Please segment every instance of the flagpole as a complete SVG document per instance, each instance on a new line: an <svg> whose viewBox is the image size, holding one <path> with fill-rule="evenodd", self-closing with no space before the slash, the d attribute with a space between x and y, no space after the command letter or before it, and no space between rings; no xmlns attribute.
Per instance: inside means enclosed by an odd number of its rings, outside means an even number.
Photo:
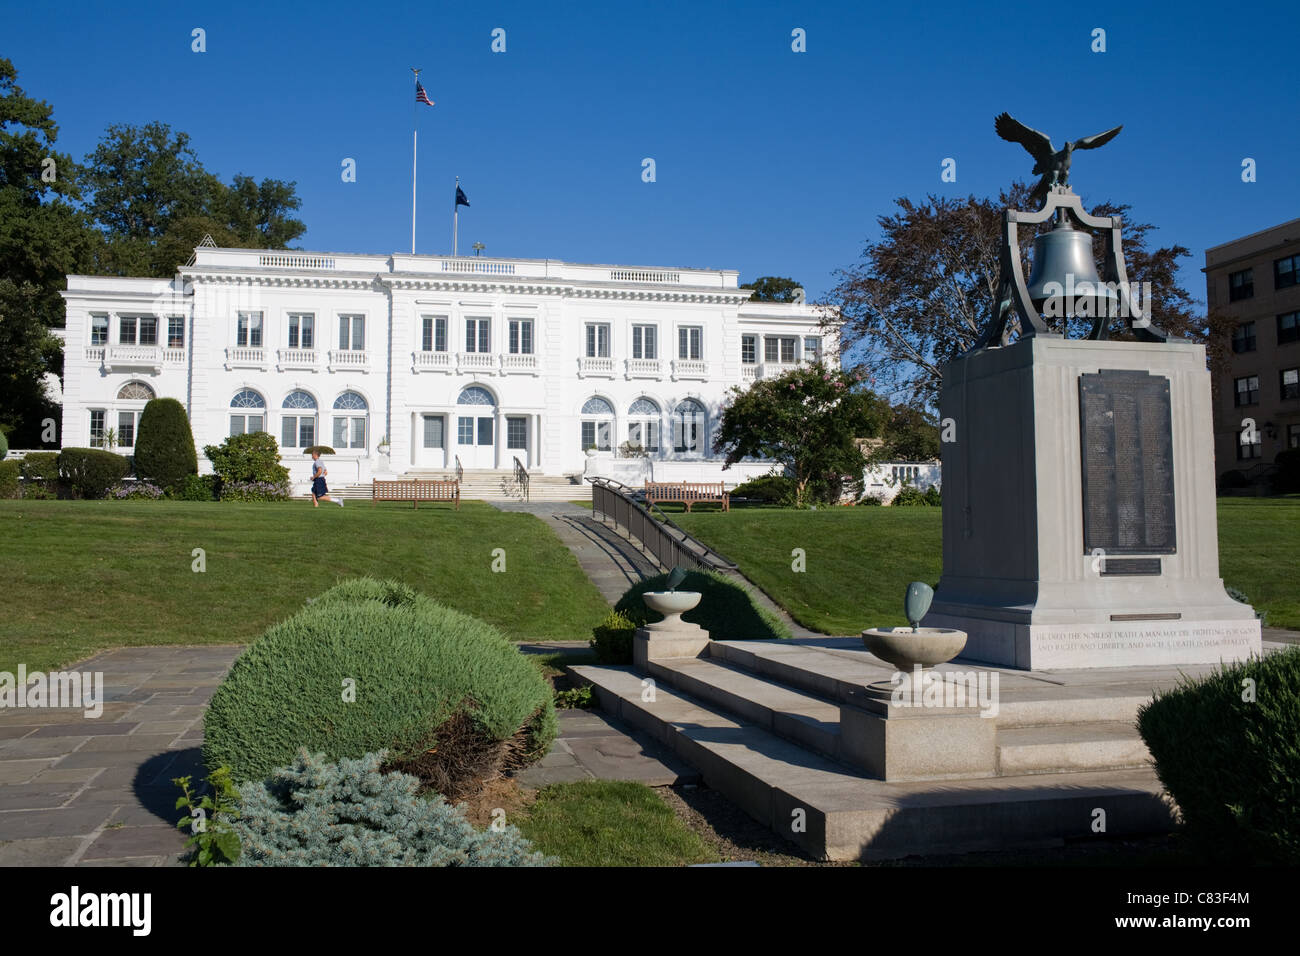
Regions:
<svg viewBox="0 0 1300 956"><path fill-rule="evenodd" d="M413 111L413 158L412 191L411 240L411 254L415 255L416 217L417 156L418 136L418 101L412 100ZM419 69L411 68L418 86Z"/></svg>
<svg viewBox="0 0 1300 956"><path fill-rule="evenodd" d="M458 245L457 247L458 219L458 205L459 178L457 175L456 180L457 193L453 197L453 258L457 257Z"/></svg>

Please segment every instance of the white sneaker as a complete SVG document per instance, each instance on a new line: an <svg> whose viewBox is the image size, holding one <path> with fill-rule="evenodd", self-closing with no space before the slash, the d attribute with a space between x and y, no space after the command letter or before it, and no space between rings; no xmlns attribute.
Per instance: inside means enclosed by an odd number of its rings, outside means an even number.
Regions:
<svg viewBox="0 0 1300 956"><path fill-rule="evenodd" d="M337 499L336 502L340 507L344 507L344 503L342 499Z"/></svg>

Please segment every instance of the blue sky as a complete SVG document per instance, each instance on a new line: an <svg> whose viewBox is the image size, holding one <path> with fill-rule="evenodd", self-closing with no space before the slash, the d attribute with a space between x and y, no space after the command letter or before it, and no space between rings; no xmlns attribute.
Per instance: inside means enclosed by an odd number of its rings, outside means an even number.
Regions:
<svg viewBox="0 0 1300 956"><path fill-rule="evenodd" d="M793 276L816 298L834 286L833 270L852 264L897 196L992 194L1033 165L1021 148L996 138L991 119L1004 109L1061 143L1124 123L1124 133L1102 150L1076 155L1071 181L1088 206L1106 200L1133 203L1135 215L1160 227L1154 241L1189 246L1183 282L1202 299L1204 248L1300 216L1300 127L1294 115L1298 81L1296 4L1069 4L677 2L386 3L46 4L3 0L0 54L13 60L25 91L54 104L61 149L82 157L110 123L163 121L189 133L204 166L228 179L236 173L297 181L309 249L384 253L409 250L413 89L409 67L418 66L435 108L421 106L418 253L448 253L454 176L458 175L473 206L461 214L461 251L483 241L487 255L738 269L743 282L768 273ZM1240 181L1244 157L1257 160L1258 182ZM940 182L941 162L956 159L957 183ZM191 29L205 29L207 52L191 52ZM356 159L357 182L341 181L342 159ZM491 31L506 30L506 53L491 52ZM807 53L791 51L793 29L806 30ZM1106 29L1106 53L1089 50L1096 27ZM657 182L641 181L645 157L655 159Z"/></svg>

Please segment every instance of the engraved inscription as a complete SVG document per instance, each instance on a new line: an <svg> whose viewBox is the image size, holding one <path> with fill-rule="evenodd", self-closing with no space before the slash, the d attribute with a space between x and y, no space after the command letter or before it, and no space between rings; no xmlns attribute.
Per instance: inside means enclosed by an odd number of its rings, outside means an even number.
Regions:
<svg viewBox="0 0 1300 956"><path fill-rule="evenodd" d="M1176 549L1170 397L1168 379L1140 371L1103 370L1080 376L1080 424L1082 456L1084 551L1101 548L1108 554L1173 554Z"/></svg>

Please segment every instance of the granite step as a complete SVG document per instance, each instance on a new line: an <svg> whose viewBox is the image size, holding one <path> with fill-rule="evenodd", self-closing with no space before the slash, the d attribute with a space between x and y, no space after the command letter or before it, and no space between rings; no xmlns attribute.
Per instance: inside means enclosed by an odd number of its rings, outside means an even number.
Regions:
<svg viewBox="0 0 1300 956"><path fill-rule="evenodd" d="M1065 724L1021 727L999 727L997 737L999 775L1005 776L1127 768L1149 767L1151 760L1148 749L1133 723L1120 721L1094 721Z"/></svg>

